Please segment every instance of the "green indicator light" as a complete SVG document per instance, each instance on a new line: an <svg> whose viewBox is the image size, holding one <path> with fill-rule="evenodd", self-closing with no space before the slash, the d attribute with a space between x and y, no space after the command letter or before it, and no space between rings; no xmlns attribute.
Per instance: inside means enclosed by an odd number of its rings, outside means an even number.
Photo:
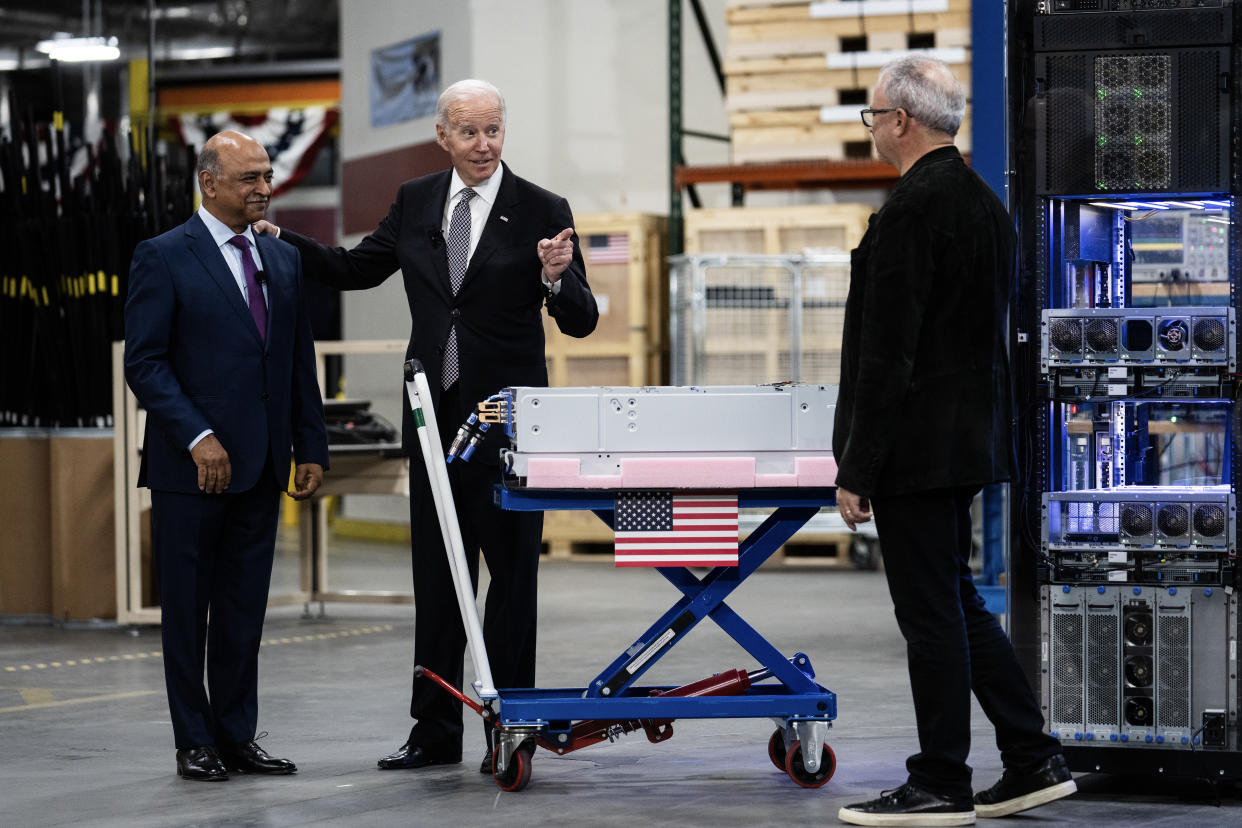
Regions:
<svg viewBox="0 0 1242 828"><path fill-rule="evenodd" d="M1143 95L1143 91L1136 87L1133 91L1135 97L1140 99Z"/></svg>
<svg viewBox="0 0 1242 828"><path fill-rule="evenodd" d="M1107 96L1107 92L1103 89L1097 89L1097 100L1103 100Z"/></svg>
<svg viewBox="0 0 1242 828"><path fill-rule="evenodd" d="M1137 146L1143 144L1143 137L1140 135L1136 135L1134 138L1134 144Z"/></svg>
<svg viewBox="0 0 1242 828"><path fill-rule="evenodd" d="M1097 138L1098 146L1102 147L1107 144L1107 140L1108 140L1106 136L1100 136Z"/></svg>

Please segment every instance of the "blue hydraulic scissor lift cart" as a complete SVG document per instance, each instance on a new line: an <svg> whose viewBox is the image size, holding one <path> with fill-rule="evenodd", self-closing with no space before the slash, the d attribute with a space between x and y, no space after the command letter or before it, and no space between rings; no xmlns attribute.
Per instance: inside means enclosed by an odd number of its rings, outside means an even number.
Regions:
<svg viewBox="0 0 1242 828"><path fill-rule="evenodd" d="M737 491L739 508L773 508L772 514L740 543L737 567L716 567L699 576L687 567L656 567L656 571L681 593L680 599L584 687L494 689L435 422L425 374L414 360L406 365L407 388L435 497L468 641L478 677L472 685L481 702L475 702L436 674L416 667L416 672L435 681L496 726L493 775L501 790L520 791L529 781L536 746L562 755L630 731L643 730L652 743L671 737L673 720L680 718L773 718L778 726L767 744L771 761L801 787L820 787L835 772L836 758L826 742L827 732L836 716L836 695L816 682L810 659L803 653L784 656L724 601L821 508L836 503L832 488L754 489ZM758 669L728 671L679 687L638 685L637 680L704 618L709 618L760 663ZM556 490L512 489L497 485L494 501L502 508L523 511L571 509L590 510L612 526L616 492L607 490Z"/></svg>

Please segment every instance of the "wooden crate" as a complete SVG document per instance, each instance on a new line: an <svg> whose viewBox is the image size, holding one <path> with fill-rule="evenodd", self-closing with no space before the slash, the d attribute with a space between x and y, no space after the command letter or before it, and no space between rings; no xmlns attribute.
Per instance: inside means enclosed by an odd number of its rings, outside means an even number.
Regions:
<svg viewBox="0 0 1242 828"><path fill-rule="evenodd" d="M866 13L871 10L884 9L883 5L852 0L839 0L844 15L828 17L812 17L813 7L819 3L803 3L783 4L749 3L726 9L729 44L780 41L820 40L836 37L869 35L890 32L929 32L970 27L970 0L947 0L942 11L907 13L904 4L890 6L888 13Z"/></svg>
<svg viewBox="0 0 1242 828"><path fill-rule="evenodd" d="M664 217L638 213L606 213L576 215L576 229L586 264L587 278L599 306L600 316L596 330L583 340L563 335L550 317L545 317L546 350L550 385L557 387L601 385L646 385L663 383L667 358L667 269L665 261L667 221Z"/></svg>
<svg viewBox="0 0 1242 828"><path fill-rule="evenodd" d="M870 134L858 118L858 111L871 101L882 65L896 55L911 50L924 50L946 61L967 88L970 80L970 0L916 1L914 6L871 1L842 4L843 17L813 17L812 7L828 7L834 4L776 4L760 2L734 6L728 10L729 39L724 66L734 164L791 160L839 160L876 157ZM959 132L957 146L969 153L969 113Z"/></svg>
<svg viewBox="0 0 1242 828"><path fill-rule="evenodd" d="M557 387L609 385L629 387L664 383L667 375L668 274L665 259L667 244L667 221L664 217L637 213L580 214L574 217L590 283L601 313L596 330L583 340L562 335L551 318L545 318L546 351L550 385ZM585 544L612 544L612 531L591 512L551 511L544 515L544 540L552 557L566 557Z"/></svg>
<svg viewBox="0 0 1242 828"><path fill-rule="evenodd" d="M945 48L970 45L970 26L955 28L941 28L925 31L914 29L908 25L894 30L878 31L868 27L860 32L856 26L851 31L818 37L800 36L788 39L739 41L731 40L727 43L725 52L726 72L747 61L780 60L804 57L822 58L829 54L859 52L892 51L919 48Z"/></svg>
<svg viewBox="0 0 1242 828"><path fill-rule="evenodd" d="M818 121L825 115L821 107L848 106L854 110L849 120L858 122L857 111L871 101L881 70L892 55L886 52L848 52L757 59L733 60L726 63L726 107L730 114L731 126L751 127L765 125L762 118L739 118L736 113L747 112L767 113L780 110L795 109L809 110ZM929 49L928 54L943 60L968 90L971 74L970 52L967 47ZM782 116L786 124L791 115Z"/></svg>
<svg viewBox="0 0 1242 828"><path fill-rule="evenodd" d="M690 254L713 253L741 253L780 254L801 253L809 248L821 250L832 247L847 252L857 245L865 230L874 208L859 204L826 204L777 207L716 208L690 210L685 213L685 251Z"/></svg>

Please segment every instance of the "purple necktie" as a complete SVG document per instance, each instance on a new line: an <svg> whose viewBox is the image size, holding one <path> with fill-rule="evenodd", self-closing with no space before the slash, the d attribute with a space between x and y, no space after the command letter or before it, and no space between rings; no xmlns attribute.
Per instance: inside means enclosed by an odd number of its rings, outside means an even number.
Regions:
<svg viewBox="0 0 1242 828"><path fill-rule="evenodd" d="M243 270L245 279L250 312L260 335L261 340L266 341L267 310L262 290L256 278L258 270L251 253L249 241L242 235L234 235L228 242L241 250Z"/></svg>

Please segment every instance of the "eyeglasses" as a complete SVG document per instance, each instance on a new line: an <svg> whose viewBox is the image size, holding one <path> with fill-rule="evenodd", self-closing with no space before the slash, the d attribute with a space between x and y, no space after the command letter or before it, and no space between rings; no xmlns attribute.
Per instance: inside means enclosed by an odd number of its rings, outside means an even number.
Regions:
<svg viewBox="0 0 1242 828"><path fill-rule="evenodd" d="M879 114L898 111L899 108L865 108L860 111L861 120L866 128L873 128L874 116Z"/></svg>

